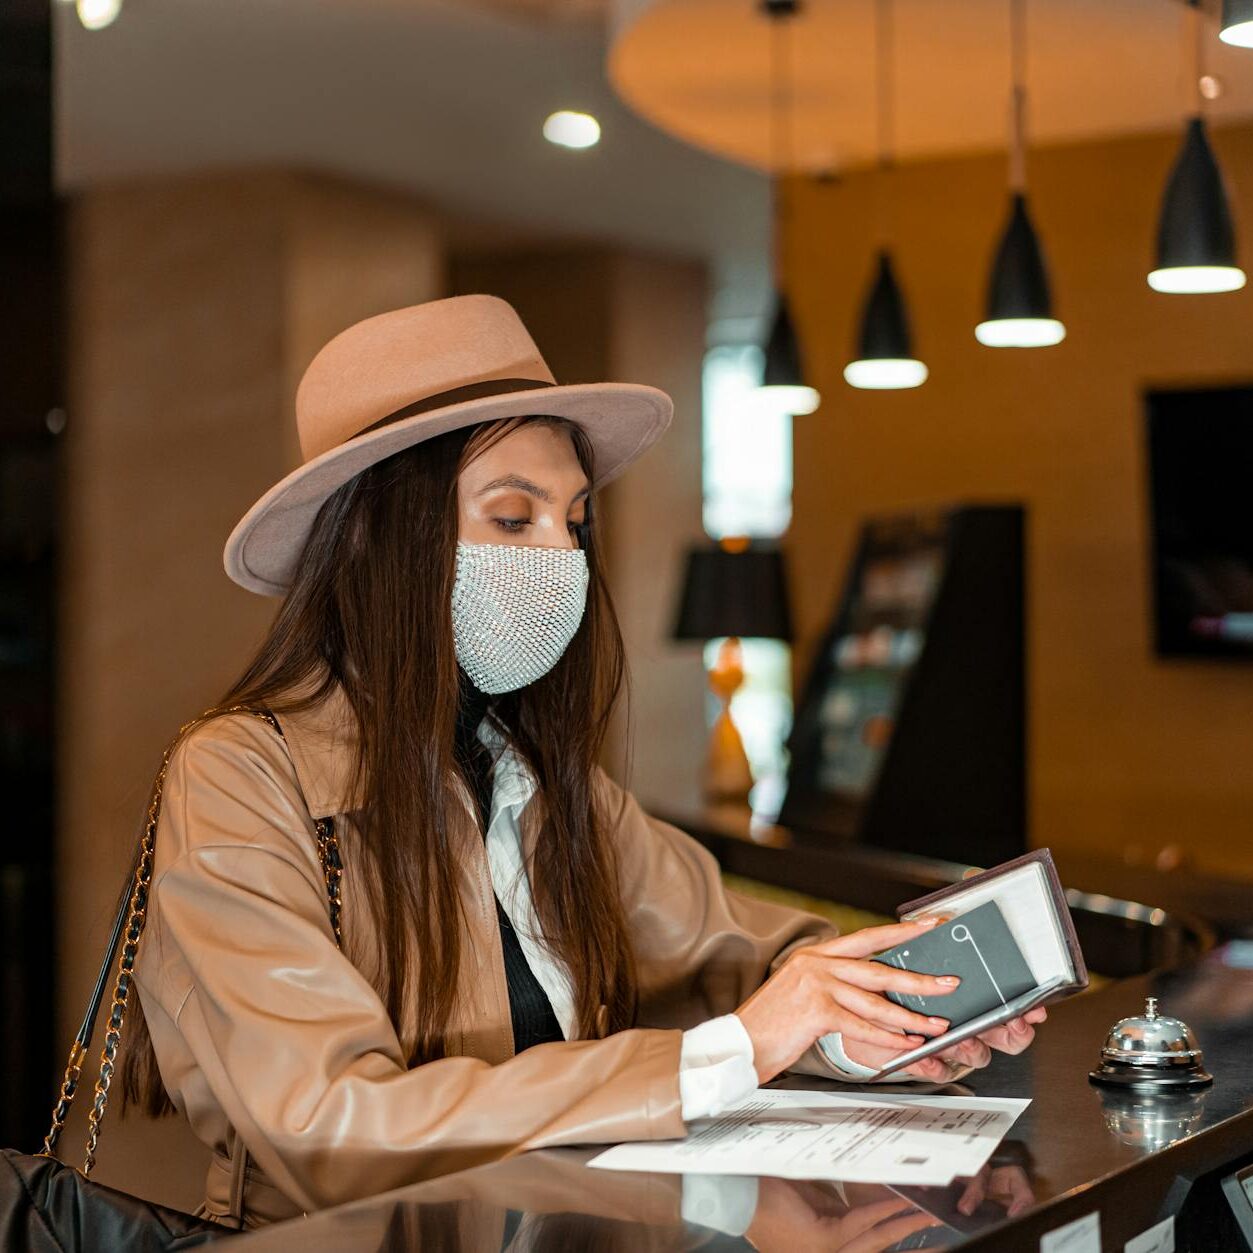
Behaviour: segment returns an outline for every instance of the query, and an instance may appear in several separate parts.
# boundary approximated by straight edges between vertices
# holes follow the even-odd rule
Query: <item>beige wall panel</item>
[[[181,722],[203,709],[230,680],[270,615],[271,605],[230,585],[221,567],[221,548],[244,500],[260,493],[282,465],[281,405],[280,240],[275,199],[281,181],[253,175],[117,185],[77,196],[70,217],[70,335],[61,634],[60,772],[61,1038],[67,1044],[85,1001],[163,746]],[[156,1135],[112,1112],[103,1138],[99,1178],[197,1204],[204,1155],[180,1122],[169,1121]],[[66,1155],[79,1156],[81,1108],[64,1141]],[[90,1103],[91,1081],[85,1081],[80,1106]]]
[[[643,803],[672,804],[695,797],[705,749],[705,679],[700,644],[678,644],[670,639],[688,546],[703,541],[701,479],[701,371],[706,334],[707,272],[701,264],[662,257],[623,254],[614,258],[610,378],[659,386],[673,397],[676,412],[669,430],[653,448],[606,489],[615,598],[631,665],[631,786]],[[620,756],[625,728],[620,728],[617,750]]]
[[[321,342],[360,317],[443,294],[437,231],[427,210],[393,195],[276,171],[133,183],[91,190],[75,199],[70,221],[70,405],[66,438],[65,543],[61,652],[61,1035],[68,1044],[90,984],[162,747],[182,722],[211,703],[241,670],[278,603],[235,587],[222,570],[222,547],[229,530],[255,498],[299,461],[291,402],[296,380]],[[99,1178],[192,1209],[203,1195],[204,1152],[177,1119],[160,1126],[118,1120],[114,1111],[102,1143]],[[78,1151],[80,1111],[65,1140],[67,1153]]]

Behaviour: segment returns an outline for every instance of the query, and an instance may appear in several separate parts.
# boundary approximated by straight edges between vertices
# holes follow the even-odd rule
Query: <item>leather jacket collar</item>
[[[311,817],[331,816],[360,808],[364,796],[352,790],[352,774],[359,731],[354,710],[341,683],[335,682],[325,700],[310,709],[278,715]],[[496,790],[493,797],[492,814],[502,805],[526,806],[537,786],[528,768],[487,717],[478,726],[478,737],[497,757]]]

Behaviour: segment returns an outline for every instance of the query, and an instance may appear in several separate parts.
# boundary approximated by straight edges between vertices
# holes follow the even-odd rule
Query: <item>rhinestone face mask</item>
[[[469,544],[458,541],[452,604],[452,620],[457,660],[478,689],[491,695],[518,689],[543,675],[557,662],[577,630],[585,608],[589,574],[584,550],[508,544]]]

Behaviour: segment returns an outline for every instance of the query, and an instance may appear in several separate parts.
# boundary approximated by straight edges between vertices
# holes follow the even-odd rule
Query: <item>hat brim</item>
[[[620,473],[660,437],[671,421],[674,404],[666,392],[648,385],[611,382],[549,386],[471,400],[413,416],[353,438],[308,461],[269,489],[248,511],[231,532],[224,549],[224,568],[231,579],[245,588],[264,595],[285,595],[318,509],[331,494],[359,472],[390,455],[448,431],[479,422],[530,413],[549,414],[570,419],[586,430],[594,449],[594,486],[600,486]]]

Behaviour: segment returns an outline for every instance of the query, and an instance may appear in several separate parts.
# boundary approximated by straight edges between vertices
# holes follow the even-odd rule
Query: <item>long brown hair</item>
[[[583,471],[592,479],[593,450],[581,426],[560,417],[529,415],[479,424],[432,438],[369,467],[333,493],[320,508],[285,599],[255,656],[205,718],[239,705],[268,708],[278,717],[315,706],[339,682],[359,723],[354,790],[364,803],[352,816],[360,835],[361,863],[345,865],[345,875],[360,876],[376,938],[385,1006],[400,1038],[413,1040],[410,1066],[441,1056],[457,994],[461,918],[450,832],[466,805],[453,791],[455,724],[459,687],[450,609],[458,528],[457,477],[468,462],[523,423],[542,421],[568,431]],[[598,554],[593,498],[579,533],[590,575],[585,614],[569,646],[548,674],[495,700],[493,714],[538,784],[528,815],[545,823],[529,872],[541,933],[573,977],[579,1036],[595,1035],[599,1005],[605,1005],[611,1032],[632,1024],[638,989],[609,831],[611,817],[599,805],[593,775],[615,704],[626,688],[623,644]],[[148,1032],[136,1002],[134,1032],[122,1069],[123,1100],[156,1115],[173,1110],[158,1073]]]

